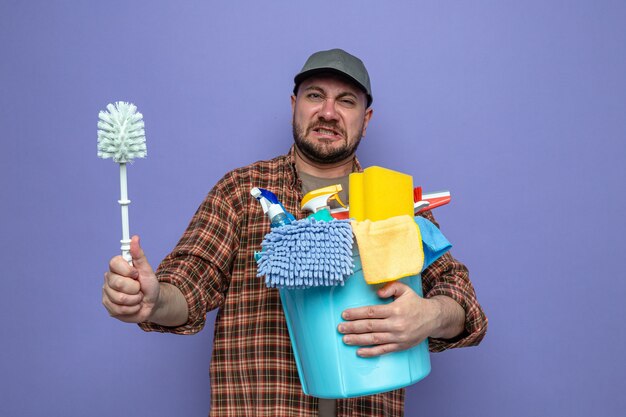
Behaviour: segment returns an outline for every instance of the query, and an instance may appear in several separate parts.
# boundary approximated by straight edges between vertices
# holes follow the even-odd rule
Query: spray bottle
[[[264,212],[269,218],[272,228],[287,225],[296,219],[289,213],[285,209],[279,201],[275,194],[265,189],[255,187],[251,189],[251,195],[259,201],[262,207]]]
[[[339,184],[329,186],[311,191],[305,195],[301,203],[302,210],[314,213],[308,217],[311,218],[322,221],[329,221],[334,219],[330,212],[329,203],[332,200],[336,200],[342,207],[346,207],[339,197],[339,192],[342,191],[342,186]]]

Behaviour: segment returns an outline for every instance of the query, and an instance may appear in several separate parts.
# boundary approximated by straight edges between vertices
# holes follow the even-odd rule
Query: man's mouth
[[[317,126],[311,129],[311,130],[321,136],[329,136],[340,137],[342,136],[342,132],[338,129],[332,127],[324,126]]]
[[[321,128],[319,129],[315,129],[316,132],[321,134],[324,135],[337,135],[337,132],[333,130]]]

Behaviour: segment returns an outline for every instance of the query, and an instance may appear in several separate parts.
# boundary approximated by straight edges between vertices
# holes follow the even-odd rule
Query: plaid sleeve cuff
[[[149,322],[139,323],[139,327],[144,331],[153,332],[170,333],[182,335],[189,335],[197,333],[203,328],[206,320],[206,307],[201,305],[201,301],[198,296],[198,291],[194,288],[189,288],[192,286],[189,281],[175,274],[169,273],[168,274],[160,273],[158,276],[159,282],[171,284],[179,289],[185,298],[188,306],[188,310],[189,314],[187,323],[180,326],[172,327],[164,326]]]
[[[429,288],[425,293],[425,297],[429,298],[439,295],[446,296],[452,299],[462,307],[465,313],[465,321],[463,333],[452,339],[429,339],[429,349],[434,352],[438,352],[448,349],[478,345],[486,333],[488,321],[478,301],[466,267],[448,253],[443,256],[424,272],[423,277],[430,283]]]
[[[465,319],[464,330],[456,337],[452,339],[443,339],[429,338],[429,350],[432,352],[440,352],[448,349],[464,347],[475,346],[479,344],[485,336],[488,325],[488,320],[475,297],[471,297],[467,298],[455,288],[448,288],[444,285],[439,288],[433,288],[425,297],[430,298],[439,295],[448,296],[457,302],[465,310]]]
[[[448,252],[441,257],[423,271],[422,275],[424,294],[427,299],[439,295],[450,297],[462,307],[465,313],[465,319],[464,330],[456,337],[452,339],[443,339],[429,338],[429,351],[438,352],[448,349],[478,345],[484,337],[487,331],[488,321],[478,301],[466,266],[457,260]],[[427,211],[421,215],[439,227],[431,212]]]

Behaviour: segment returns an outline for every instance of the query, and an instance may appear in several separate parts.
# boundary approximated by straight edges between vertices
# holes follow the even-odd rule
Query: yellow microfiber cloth
[[[424,262],[424,254],[421,235],[419,228],[412,217],[407,215],[401,215],[378,221],[372,221],[368,220],[351,222],[353,232],[356,238],[360,254],[364,278],[368,284],[377,284],[396,280],[405,277],[421,273]]]

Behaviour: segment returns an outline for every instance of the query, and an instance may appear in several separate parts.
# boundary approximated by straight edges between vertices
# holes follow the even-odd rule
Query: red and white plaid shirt
[[[215,326],[214,345],[210,367],[211,395],[210,417],[270,416],[318,416],[318,398],[303,395],[278,292],[266,287],[262,278],[257,278],[254,252],[259,250],[264,236],[271,228],[258,202],[250,196],[250,188],[259,187],[273,191],[287,210],[300,219],[307,215],[298,208],[302,198],[301,183],[296,172],[292,147],[290,153],[268,161],[260,161],[228,173],[215,185],[197,211],[176,247],[162,262],[157,271],[158,280],[176,285],[185,296],[189,307],[189,321],[180,327],[164,327],[149,323],[139,324],[143,330],[188,334],[196,333],[204,327],[207,311],[219,308]],[[422,273],[424,296],[445,295],[457,301],[466,311],[465,332],[453,341],[429,339],[430,350],[435,351],[478,344],[486,332],[487,320],[477,300],[465,266],[457,261],[448,252]],[[337,401],[337,417],[402,416],[404,407],[404,389],[375,395]],[[431,212],[425,212],[424,216],[434,222]],[[355,158],[354,171],[361,169]]]

